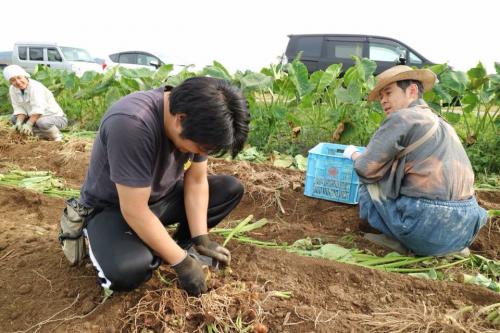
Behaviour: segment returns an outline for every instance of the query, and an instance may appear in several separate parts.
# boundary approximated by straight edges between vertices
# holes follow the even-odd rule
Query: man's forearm
[[[17,114],[16,117],[16,121],[24,122],[24,120],[25,120],[27,116],[24,114]]]
[[[184,196],[185,208],[190,230],[191,236],[194,237],[208,233],[207,224],[207,217],[209,194],[208,180],[201,182],[193,182],[187,181],[185,184],[185,194]]]
[[[148,208],[141,211],[137,211],[130,213],[122,212],[126,221],[139,237],[143,241],[152,249],[164,260],[171,264],[176,264],[183,260],[185,256],[185,251],[181,249],[171,237],[157,217]]]
[[[35,124],[37,121],[41,116],[41,114],[33,114],[29,117],[29,121],[33,124]]]

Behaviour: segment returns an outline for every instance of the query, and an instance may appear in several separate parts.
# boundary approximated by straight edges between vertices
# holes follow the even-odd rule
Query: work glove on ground
[[[230,251],[216,242],[210,240],[208,234],[197,236],[191,239],[197,252],[203,255],[211,257],[219,261],[224,265],[229,266],[231,258]]]
[[[194,259],[190,255],[186,254],[186,256],[180,263],[171,266],[175,271],[178,277],[180,285],[189,294],[193,296],[198,296],[202,293],[206,292],[207,288],[205,280],[205,275],[203,271],[202,266]]]
[[[346,147],[343,153],[343,157],[345,158],[352,159],[352,157],[353,153],[358,152],[359,152],[357,148],[355,146],[351,145],[350,145]]]
[[[23,125],[23,121],[21,120],[17,120],[15,124],[12,128],[12,129],[16,131],[20,131]]]
[[[33,124],[29,121],[27,121],[27,122],[23,124],[20,130],[20,133],[24,135],[32,136],[33,134]]]

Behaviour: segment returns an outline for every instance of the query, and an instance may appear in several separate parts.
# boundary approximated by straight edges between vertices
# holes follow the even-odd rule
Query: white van
[[[28,72],[33,72],[36,66],[40,64],[54,69],[65,70],[76,73],[77,76],[82,76],[85,71],[94,71],[100,73],[104,72],[102,66],[95,62],[88,52],[85,49],[65,46],[60,46],[55,43],[44,43],[22,42],[17,42],[14,46],[11,56],[11,62],[2,65],[16,64],[22,67]],[[6,62],[5,56],[2,63]]]

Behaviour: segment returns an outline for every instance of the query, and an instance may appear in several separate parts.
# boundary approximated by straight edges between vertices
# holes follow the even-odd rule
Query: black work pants
[[[135,233],[126,222],[121,213],[119,207],[111,207],[100,211],[87,219],[86,234],[89,244],[89,254],[92,262],[98,271],[98,277],[102,286],[114,290],[132,290],[151,278],[153,270],[161,264],[161,260]],[[242,198],[244,190],[242,185],[234,176],[208,176],[209,190],[209,198],[207,220],[208,228],[214,227],[235,208]],[[185,244],[190,238],[189,228],[184,205],[184,190],[183,181],[178,181],[173,191],[165,198],[149,207],[165,226],[180,223],[173,237],[179,243]]]

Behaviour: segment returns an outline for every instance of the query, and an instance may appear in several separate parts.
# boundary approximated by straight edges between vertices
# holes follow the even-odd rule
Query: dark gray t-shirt
[[[126,96],[110,107],[103,117],[93,146],[89,168],[80,195],[80,201],[84,206],[100,208],[119,205],[118,195],[115,183],[131,187],[151,187],[150,204],[156,202],[167,195],[173,188],[177,180],[182,178],[191,161],[196,162],[205,161],[206,157],[190,153],[181,153],[165,135],[164,126],[163,104],[164,100],[164,88],[159,88],[154,90],[138,92]]]

